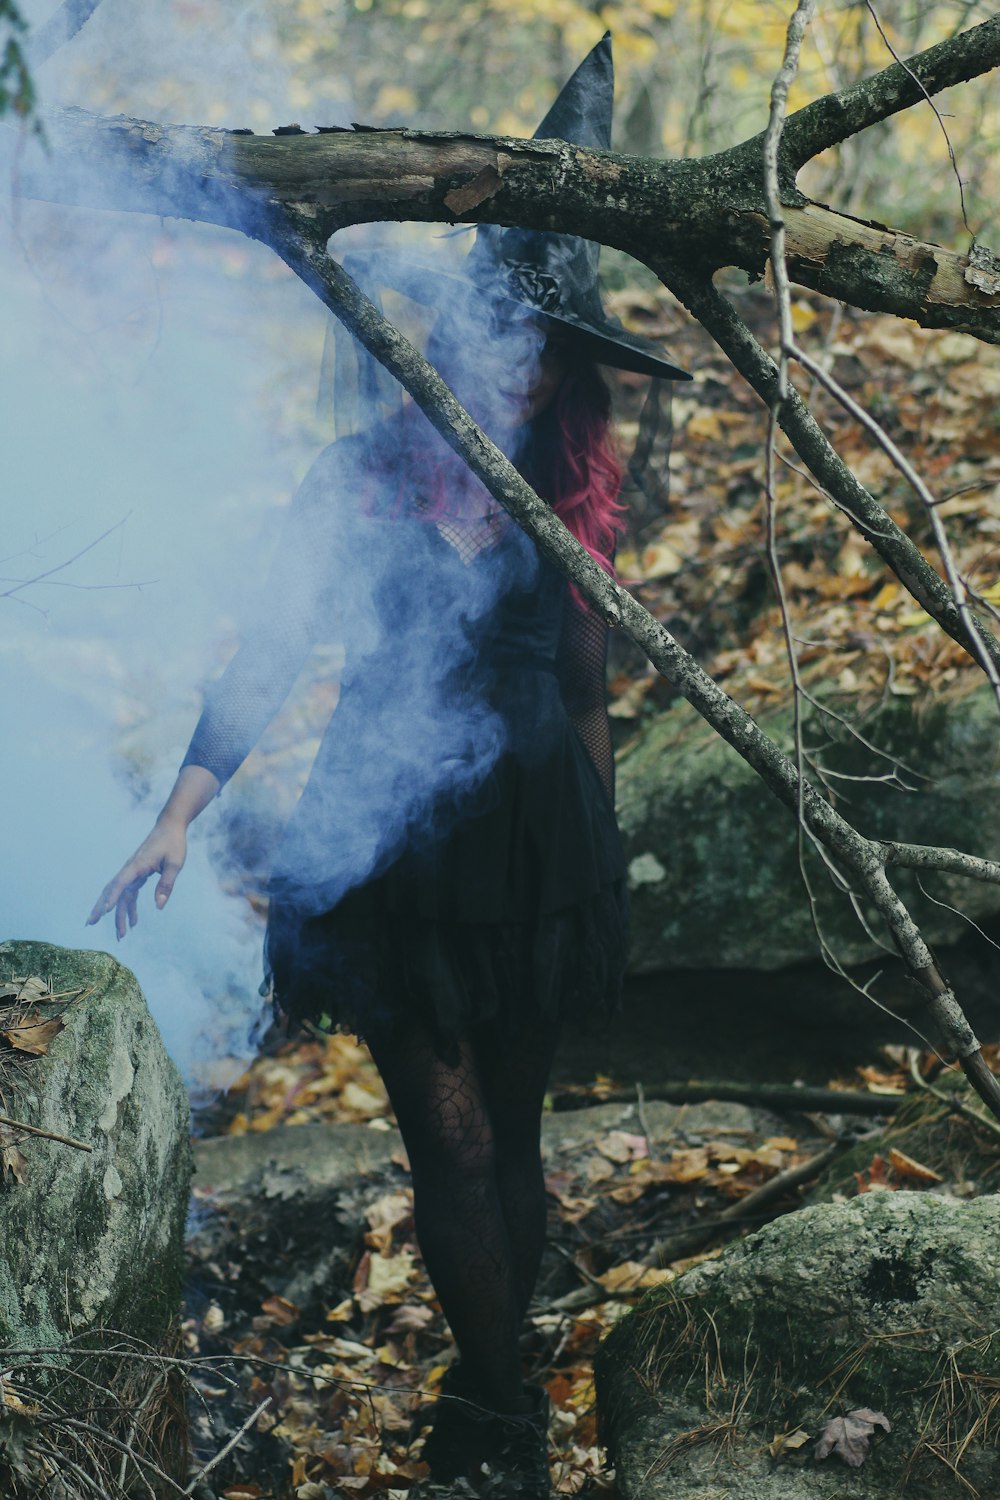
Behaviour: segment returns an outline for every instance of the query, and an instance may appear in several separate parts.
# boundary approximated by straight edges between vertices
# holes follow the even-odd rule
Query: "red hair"
[[[585,364],[570,372],[562,383],[550,408],[540,419],[553,429],[549,441],[549,475],[539,478],[542,490],[556,514],[602,568],[614,577],[613,559],[618,536],[623,529],[625,508],[618,499],[623,471],[611,438],[611,398],[606,383],[594,366]],[[572,591],[577,604],[584,603],[575,586]]]

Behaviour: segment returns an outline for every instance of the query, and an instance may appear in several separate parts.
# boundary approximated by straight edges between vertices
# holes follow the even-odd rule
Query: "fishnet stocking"
[[[520,1325],[537,1276],[545,1234],[545,1193],[539,1146],[539,1115],[558,1030],[554,1025],[516,1039],[503,1039],[495,1025],[475,1027],[460,1042],[457,1063],[446,1062],[436,1053],[431,1036],[418,1022],[367,1037],[387,1088],[410,1160],[414,1190],[416,1232],[426,1266],[457,1344],[466,1376],[496,1410],[517,1411],[524,1401],[519,1352]]]
[[[610,800],[614,802],[614,762],[606,704],[606,664],[608,628],[602,617],[588,605],[579,606],[570,594],[566,595],[558,659],[560,687],[567,714],[596,768]]]

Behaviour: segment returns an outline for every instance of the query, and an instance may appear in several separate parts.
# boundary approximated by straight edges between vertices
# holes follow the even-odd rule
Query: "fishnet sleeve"
[[[333,600],[333,564],[337,505],[336,480],[341,467],[329,448],[314,463],[291,503],[255,614],[254,624],[246,631],[234,657],[206,694],[205,705],[181,766],[198,765],[210,771],[223,784],[240,766],[286,698],[331,611]]]
[[[606,667],[608,627],[602,617],[588,605],[579,606],[568,592],[565,600],[558,664],[561,693],[567,713],[598,773],[610,800],[614,800],[614,764],[606,702]]]

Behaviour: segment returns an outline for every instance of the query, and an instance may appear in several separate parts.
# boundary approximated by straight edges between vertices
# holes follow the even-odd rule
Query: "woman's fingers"
[[[154,898],[157,908],[162,909],[171,894],[176,878],[181,868],[181,863],[168,857],[163,862],[160,878],[155,889]]]
[[[103,915],[120,906],[128,890],[133,889],[133,899],[147,879],[154,871],[156,867],[147,861],[131,860],[103,890],[88,919],[88,924],[96,923]]]

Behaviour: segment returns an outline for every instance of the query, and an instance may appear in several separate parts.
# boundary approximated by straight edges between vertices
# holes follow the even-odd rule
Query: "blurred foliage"
[[[36,104],[36,95],[21,43],[28,26],[14,0],[0,0],[0,118],[12,113],[24,120],[31,120]]]

